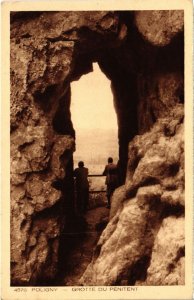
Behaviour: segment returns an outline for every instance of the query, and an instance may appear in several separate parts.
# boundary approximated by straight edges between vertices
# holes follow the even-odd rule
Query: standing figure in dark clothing
[[[76,183],[77,201],[77,208],[79,213],[81,213],[81,214],[86,212],[89,199],[89,190],[88,173],[88,169],[84,167],[84,162],[82,161],[81,160],[78,164],[78,169],[77,167],[74,171],[74,175],[76,178]]]
[[[107,186],[107,195],[108,203],[107,207],[110,208],[111,202],[111,198],[114,191],[118,186],[118,171],[117,167],[113,162],[112,156],[108,158],[108,163],[105,167],[103,174],[104,175],[106,176],[106,180],[105,182]]]

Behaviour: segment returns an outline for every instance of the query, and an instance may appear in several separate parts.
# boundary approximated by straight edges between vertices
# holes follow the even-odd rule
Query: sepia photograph
[[[192,196],[192,190],[186,176],[189,158],[185,154],[185,146],[192,127],[184,124],[187,117],[186,104],[192,111],[192,99],[186,91],[186,74],[185,67],[186,57],[185,9],[136,9],[83,9],[58,9],[52,8],[19,10],[17,6],[9,11],[9,30],[10,86],[9,123],[10,143],[10,183],[9,218],[10,230],[8,234],[10,257],[7,261],[10,269],[9,284],[17,299],[31,288],[32,292],[52,292],[61,287],[71,289],[72,299],[81,299],[84,295],[74,293],[87,291],[118,292],[112,299],[131,299],[138,290],[144,287],[185,287],[187,281],[185,260],[191,249],[185,245],[186,232],[185,215],[190,219]],[[101,292],[97,299],[110,299],[107,294],[103,297]],[[34,294],[31,299],[38,299],[38,294]],[[121,293],[129,292],[122,298]]]

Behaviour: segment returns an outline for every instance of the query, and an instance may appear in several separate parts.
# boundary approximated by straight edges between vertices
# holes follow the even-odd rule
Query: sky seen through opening
[[[76,134],[76,151],[74,154],[74,165],[76,167],[79,160],[83,160],[86,166],[89,167],[89,172],[93,174],[95,170],[101,173],[103,171],[101,166],[107,163],[107,157],[112,156],[117,163],[118,155],[118,131],[117,120],[113,102],[113,96],[110,85],[110,81],[101,71],[97,63],[93,63],[93,72],[88,73],[87,75],[83,75],[78,81],[73,81],[71,84],[71,117]]]

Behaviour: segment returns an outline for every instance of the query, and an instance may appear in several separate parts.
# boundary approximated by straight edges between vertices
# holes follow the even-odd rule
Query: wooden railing
[[[99,174],[95,174],[97,175],[93,174],[89,174],[88,177],[105,177],[105,175]]]
[[[89,189],[89,193],[104,193],[107,191],[105,190],[94,190],[90,191]],[[89,174],[88,177],[105,177],[105,175],[99,174]]]
[[[105,190],[94,190],[90,191],[89,189],[89,193],[104,193],[107,191]],[[88,177],[105,177],[105,175],[99,174],[89,174]]]

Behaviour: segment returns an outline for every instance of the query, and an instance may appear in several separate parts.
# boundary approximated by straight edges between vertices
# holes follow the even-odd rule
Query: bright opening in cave
[[[71,83],[71,117],[76,134],[76,151],[74,154],[74,166],[77,166],[78,161],[83,160],[89,170],[89,174],[101,174],[108,157],[112,156],[116,164],[118,160],[118,130],[116,114],[113,102],[113,96],[110,85],[110,81],[103,73],[100,69],[97,63],[93,63],[93,72],[82,76],[79,81],[75,81]]]

